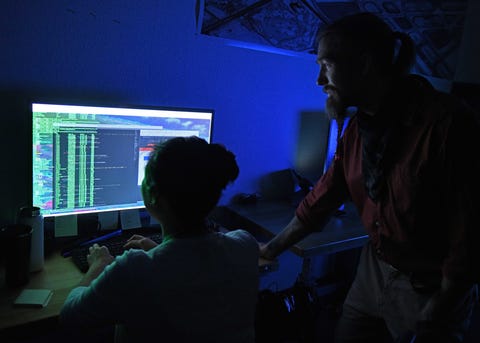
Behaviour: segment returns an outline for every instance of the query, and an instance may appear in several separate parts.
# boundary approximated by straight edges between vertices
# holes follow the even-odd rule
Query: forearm
[[[269,259],[273,259],[293,245],[298,242],[312,232],[308,227],[306,227],[295,215],[288,225],[262,248],[261,253],[262,257]]]
[[[89,287],[75,287],[68,295],[66,300],[62,307],[60,314],[60,321],[63,327],[82,328],[82,330],[90,330],[111,323],[111,319],[118,310],[112,308],[111,304],[105,301],[105,297],[97,294]]]
[[[110,262],[104,261],[99,262],[95,263],[91,266],[90,266],[88,270],[83,277],[79,283],[78,286],[89,286],[92,282],[94,280],[98,277],[109,263]]]

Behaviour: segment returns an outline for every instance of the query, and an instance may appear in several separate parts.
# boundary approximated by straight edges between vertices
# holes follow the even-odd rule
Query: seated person
[[[133,236],[124,247],[132,248],[114,259],[105,246],[93,245],[88,256],[89,269],[80,283],[68,296],[60,315],[61,323],[68,327],[87,328],[112,324],[116,324],[115,341],[150,341],[154,337],[164,342],[254,342],[254,319],[258,288],[258,245],[254,237],[242,229],[225,233],[211,232],[206,225],[206,217],[218,202],[224,188],[237,178],[239,171],[234,154],[218,144],[210,144],[197,137],[182,137],[171,139],[158,145],[152,153],[145,169],[145,177],[142,184],[142,193],[145,205],[150,214],[161,224],[163,240],[159,245],[147,238],[137,235]]]

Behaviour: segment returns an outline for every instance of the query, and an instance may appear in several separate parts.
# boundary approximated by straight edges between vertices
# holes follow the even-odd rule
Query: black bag
[[[315,297],[314,292],[301,281],[296,281],[292,287],[281,291],[273,291],[269,289],[261,290],[258,296],[255,319],[256,341],[258,343],[296,342],[307,343],[314,341],[315,325]]]

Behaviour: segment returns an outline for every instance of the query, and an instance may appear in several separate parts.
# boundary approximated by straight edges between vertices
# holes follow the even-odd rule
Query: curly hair
[[[167,200],[175,216],[188,227],[194,227],[204,222],[206,217],[218,202],[223,191],[229,183],[233,182],[239,176],[239,170],[236,160],[235,155],[220,144],[209,144],[204,140],[195,136],[189,137],[175,137],[157,145],[151,154],[145,169],[144,185],[147,190],[149,199],[154,202],[160,197]]]

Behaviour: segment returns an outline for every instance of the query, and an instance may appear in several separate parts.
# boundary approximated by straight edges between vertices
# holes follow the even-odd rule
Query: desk
[[[5,286],[3,268],[1,269],[0,284],[0,331],[6,329],[20,326],[58,317],[62,306],[68,294],[73,287],[77,285],[83,275],[74,265],[70,258],[64,258],[57,251],[46,258],[44,269],[39,272],[31,273],[29,283],[22,288],[14,289],[10,289]],[[17,307],[13,305],[14,300],[20,293],[23,288],[41,288],[53,290],[53,295],[47,307],[43,308],[39,308]]]
[[[350,249],[361,247],[366,243],[368,237],[354,205],[346,202],[344,215],[337,217],[332,217],[321,232],[314,232],[292,247],[290,251],[303,258],[302,275],[306,280],[310,279],[310,267],[311,257],[322,254],[331,254]],[[243,205],[235,204],[217,207],[212,215],[212,219],[228,229],[244,228],[259,239],[269,240],[286,226],[294,216],[295,206],[286,201],[260,201],[256,203]]]

